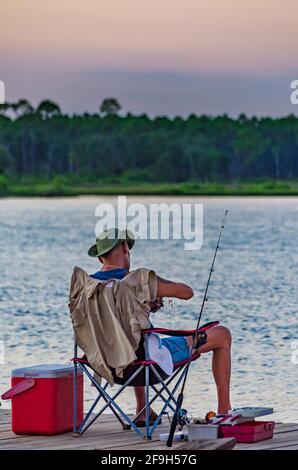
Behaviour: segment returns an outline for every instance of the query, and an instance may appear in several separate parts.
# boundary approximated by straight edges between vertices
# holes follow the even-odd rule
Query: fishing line
[[[179,419],[183,401],[184,395],[183,397],[186,382],[191,362],[191,358],[193,354],[194,347],[196,343],[199,333],[198,331],[204,307],[206,301],[208,301],[207,295],[210,282],[212,274],[214,271],[214,266],[224,226],[225,219],[228,213],[228,210],[226,210],[222,221],[220,230],[213,258],[209,274],[199,315],[196,328],[196,333],[193,339],[192,345],[189,356],[181,389],[177,399],[176,409],[172,421],[170,431],[166,445],[170,447],[172,446],[174,435]]]
[[[168,317],[170,324],[170,329],[173,329],[172,319],[174,310],[173,300],[172,298],[168,298]]]

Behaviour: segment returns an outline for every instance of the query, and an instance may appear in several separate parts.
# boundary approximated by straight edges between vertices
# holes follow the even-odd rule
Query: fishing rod
[[[225,219],[228,213],[228,210],[226,210],[222,221],[220,230],[212,262],[206,286],[197,323],[196,329],[196,333],[192,343],[192,346],[185,371],[185,373],[181,389],[177,399],[176,408],[171,424],[170,432],[167,441],[166,445],[171,448],[174,436],[181,412],[182,405],[184,397],[184,391],[189,369],[191,363],[191,359],[198,335],[198,331],[204,307],[206,301],[208,300],[207,295],[210,282],[212,274],[214,270],[214,266],[224,226]]]

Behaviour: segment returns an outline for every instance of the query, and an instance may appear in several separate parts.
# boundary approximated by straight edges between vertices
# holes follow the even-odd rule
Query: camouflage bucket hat
[[[102,256],[106,254],[113,249],[120,245],[123,241],[127,241],[130,250],[133,246],[135,241],[133,234],[128,230],[120,230],[117,228],[110,228],[99,235],[96,239],[96,243],[90,247],[88,251],[88,255],[92,257],[97,257]]]

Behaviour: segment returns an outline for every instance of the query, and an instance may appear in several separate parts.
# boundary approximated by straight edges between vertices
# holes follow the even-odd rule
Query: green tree
[[[251,177],[255,176],[253,171],[253,167],[260,157],[265,150],[268,143],[267,139],[261,134],[260,130],[249,126],[240,128],[236,137],[233,142],[233,147],[235,155],[238,159],[240,163],[239,170],[239,176],[247,176]]]
[[[298,116],[289,116],[282,118],[250,118],[241,114],[236,120],[226,115],[218,116],[199,116],[192,114],[186,119],[162,116],[151,118],[145,115],[135,116],[129,113],[125,116],[118,115],[120,104],[113,98],[107,98],[102,104],[101,113],[86,113],[70,116],[61,113],[59,105],[48,100],[43,100],[35,111],[27,100],[23,99],[0,106],[0,170],[5,186],[10,178],[6,174],[19,177],[25,174],[45,178],[54,178],[58,175],[72,179],[90,181],[102,180],[119,181],[119,179],[146,181],[180,182],[187,181],[231,181],[240,178],[244,180],[259,178],[298,179]]]
[[[17,118],[21,116],[32,114],[34,111],[34,109],[28,100],[24,99],[20,99],[17,103],[11,105],[11,107],[13,110]]]
[[[47,119],[51,118],[55,116],[59,116],[61,113],[60,106],[55,103],[49,100],[45,100],[41,102],[40,103],[36,109],[36,113],[43,119]]]
[[[6,115],[7,111],[10,109],[10,105],[7,103],[0,103],[0,115]]]
[[[100,112],[105,115],[111,115],[116,114],[121,110],[121,106],[117,100],[118,99],[112,98],[105,98],[102,102],[99,109],[100,109]]]
[[[12,164],[12,160],[10,155],[8,151],[4,146],[0,145],[0,174],[5,174],[11,165]]]

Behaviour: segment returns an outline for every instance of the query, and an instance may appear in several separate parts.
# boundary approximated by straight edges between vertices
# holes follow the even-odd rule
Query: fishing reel
[[[191,422],[190,418],[188,418],[187,413],[188,413],[186,409],[180,407],[179,412],[177,424],[178,430],[180,430],[181,431],[185,425],[186,424]],[[166,413],[168,416],[169,423],[172,424],[172,421],[168,413]]]
[[[183,408],[182,407],[179,411],[178,425],[178,429],[181,431],[186,424],[190,422],[190,420],[187,415],[187,410]]]

